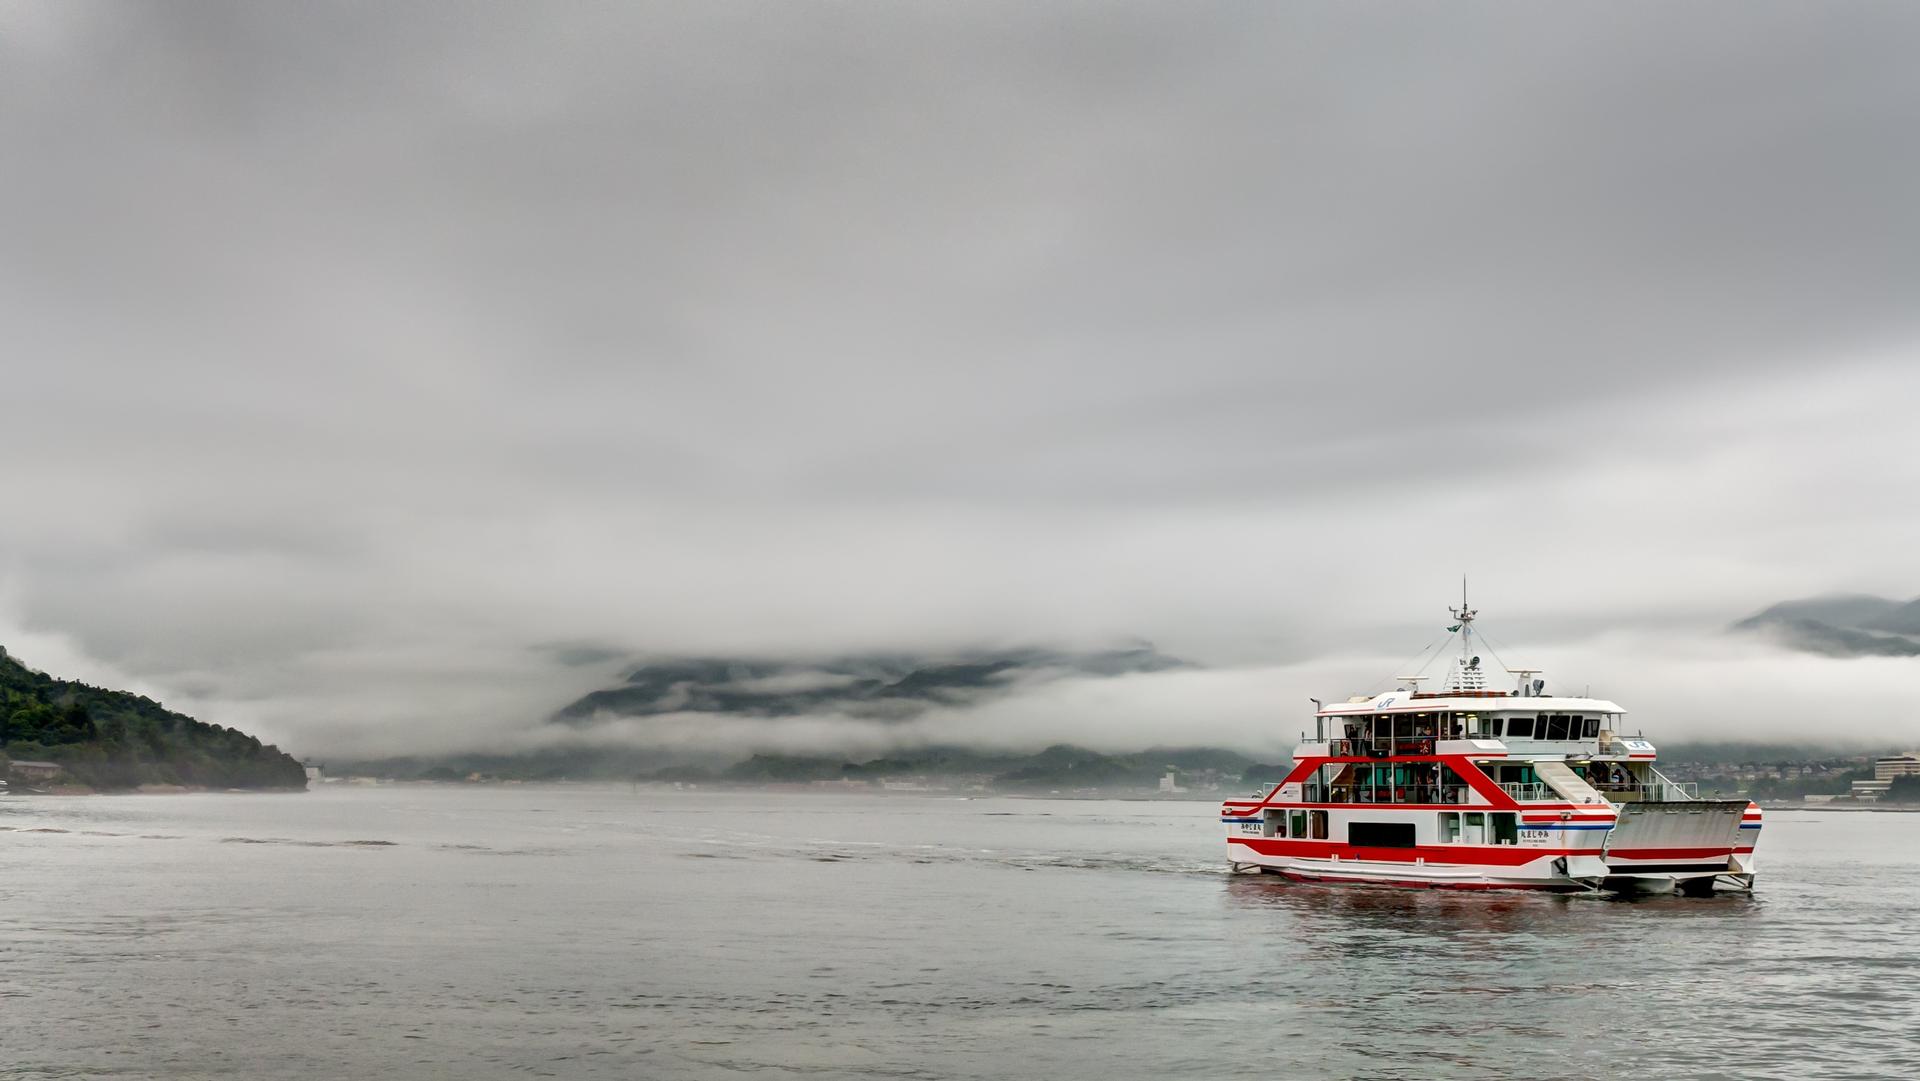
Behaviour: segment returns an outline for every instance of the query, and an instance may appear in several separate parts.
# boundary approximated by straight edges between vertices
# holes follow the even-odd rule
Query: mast
[[[1462,575],[1462,604],[1456,609],[1449,609],[1461,627],[1462,656],[1471,656],[1471,639],[1472,629],[1471,624],[1477,613],[1468,606],[1467,575]]]
[[[1462,603],[1456,608],[1449,606],[1449,612],[1456,621],[1456,628],[1461,636],[1461,652],[1455,663],[1455,673],[1452,682],[1455,689],[1465,689],[1478,690],[1484,687],[1483,678],[1472,652],[1472,624],[1478,611],[1470,607],[1467,592],[1467,577],[1462,575]]]

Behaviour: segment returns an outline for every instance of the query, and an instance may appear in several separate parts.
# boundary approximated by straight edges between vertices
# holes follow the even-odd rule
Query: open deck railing
[[[1604,783],[1593,786],[1612,801],[1688,801],[1697,799],[1697,784],[1690,782],[1683,783],[1663,779],[1643,784],[1622,784]]]
[[[1562,798],[1548,786],[1541,783],[1510,783],[1501,783],[1501,789],[1517,802],[1534,802],[1557,801]]]
[[[1401,737],[1397,738],[1361,739],[1335,739],[1330,741],[1330,753],[1335,757],[1381,758],[1431,756],[1435,753],[1436,740],[1432,737]]]
[[[1310,803],[1407,804],[1465,804],[1469,789],[1464,785],[1332,785],[1310,783],[1304,786],[1304,800]]]

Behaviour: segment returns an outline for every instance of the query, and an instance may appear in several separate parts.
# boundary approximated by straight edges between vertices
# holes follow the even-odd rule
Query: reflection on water
[[[1759,893],[1700,899],[1449,893],[1302,884],[1227,872],[1212,805],[639,792],[628,789],[329,789],[306,796],[0,800],[0,1077],[706,1077],[763,1076],[1012,1077],[1865,1077],[1920,1076],[1911,1026],[1920,1010],[1920,932],[1912,921],[1920,816],[1769,815]]]
[[[1249,907],[1281,906],[1301,920],[1329,919],[1339,926],[1382,926],[1442,933],[1452,930],[1493,931],[1503,933],[1591,933],[1586,921],[1593,905],[1625,905],[1675,919],[1721,919],[1753,912],[1765,896],[1728,891],[1705,898],[1687,898],[1668,893],[1629,894],[1419,890],[1387,886],[1339,885],[1294,882],[1275,875],[1238,873],[1226,877],[1227,898],[1232,904]]]

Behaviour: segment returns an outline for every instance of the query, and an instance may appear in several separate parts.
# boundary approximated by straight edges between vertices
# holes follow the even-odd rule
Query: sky
[[[0,4],[0,280],[1,644],[37,668],[132,688],[308,755],[505,747],[641,654],[795,655],[1147,640],[1210,671],[1041,689],[922,733],[1023,741],[1272,743],[1295,734],[1306,698],[1359,692],[1431,640],[1465,573],[1495,639],[1686,737],[1920,732],[1914,662],[1805,659],[1721,630],[1775,600],[1836,591],[1920,595],[1920,210],[1920,7],[1888,3],[1401,5],[776,3],[7,3]]]

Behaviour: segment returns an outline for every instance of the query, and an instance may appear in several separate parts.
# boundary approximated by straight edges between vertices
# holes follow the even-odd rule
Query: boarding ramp
[[[1740,840],[1740,829],[1748,801],[1742,800],[1700,800],[1626,803],[1619,807],[1617,823],[1607,839],[1606,859],[1613,873],[1683,877],[1732,871],[1730,861]]]
[[[1739,842],[1739,830],[1749,801],[1738,799],[1647,802],[1625,804],[1619,808],[1617,823],[1609,838],[1609,849],[1724,849],[1729,855]]]

